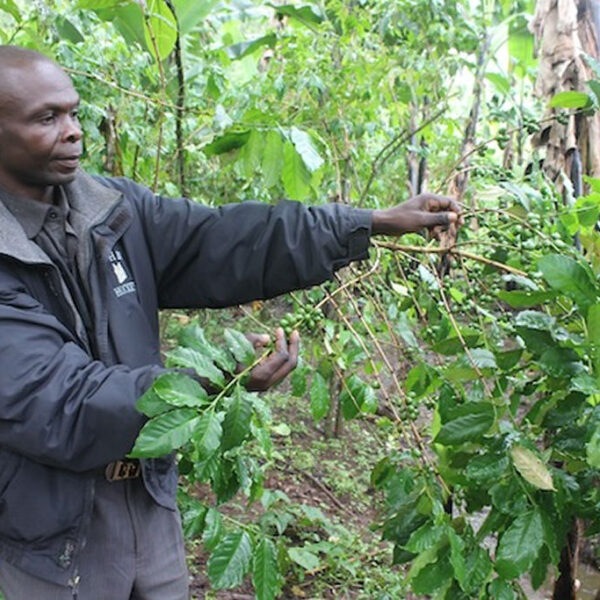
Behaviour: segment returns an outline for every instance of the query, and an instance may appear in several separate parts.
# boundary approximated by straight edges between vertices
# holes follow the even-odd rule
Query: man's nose
[[[81,139],[83,134],[79,120],[73,116],[67,116],[65,120],[63,131],[63,140],[73,143],[77,142]]]

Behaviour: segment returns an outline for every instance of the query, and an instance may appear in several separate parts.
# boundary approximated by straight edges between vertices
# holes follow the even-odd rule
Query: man
[[[79,98],[69,77],[52,60],[32,51],[0,45],[0,586],[7,600],[128,600],[185,600],[188,591],[184,549],[175,501],[176,470],[171,457],[132,463],[124,460],[146,418],[135,409],[135,402],[164,370],[160,359],[157,316],[158,308],[227,306],[276,295],[328,279],[336,268],[366,257],[370,233],[399,234],[456,223],[460,212],[453,200],[430,195],[414,198],[392,209],[371,211],[333,205],[312,209],[293,202],[272,206],[246,202],[213,210],[186,200],[162,199],[129,180],[90,177],[79,169],[83,135],[77,118]],[[298,349],[297,332],[287,342],[281,329],[276,334],[276,351],[253,371],[248,385],[261,391],[277,383],[295,367]]]

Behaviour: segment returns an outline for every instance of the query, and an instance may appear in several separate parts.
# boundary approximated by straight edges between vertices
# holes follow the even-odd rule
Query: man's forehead
[[[60,67],[49,61],[40,61],[16,65],[10,65],[0,66],[2,75],[0,79],[0,111],[30,111],[37,106],[78,103],[79,98],[70,78]]]

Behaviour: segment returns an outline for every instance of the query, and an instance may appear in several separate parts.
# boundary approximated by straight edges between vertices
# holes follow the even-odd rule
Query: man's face
[[[12,193],[46,201],[52,198],[53,186],[72,181],[77,170],[82,149],[82,134],[78,119],[79,97],[69,77],[56,65],[50,62],[39,61],[15,68],[3,69],[3,80],[0,91],[0,185]]]

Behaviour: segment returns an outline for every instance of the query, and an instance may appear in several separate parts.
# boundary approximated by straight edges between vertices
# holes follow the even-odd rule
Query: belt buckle
[[[105,471],[105,477],[107,481],[111,482],[137,478],[141,473],[141,463],[137,460],[116,460],[106,466]]]

